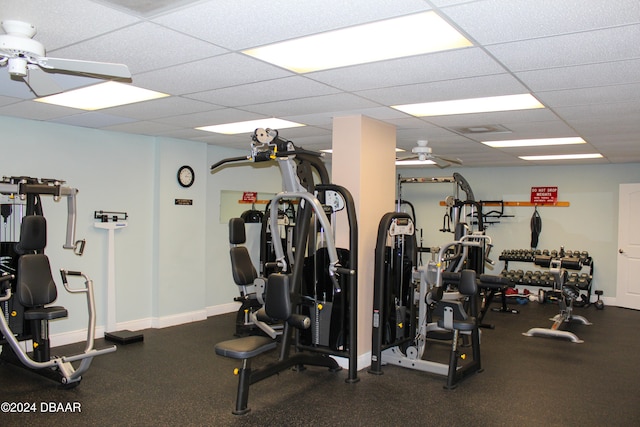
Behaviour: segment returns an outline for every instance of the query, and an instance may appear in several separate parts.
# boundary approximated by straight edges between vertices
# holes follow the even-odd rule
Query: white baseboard
[[[239,309],[240,305],[238,302],[233,302],[229,303],[213,306],[207,307],[206,309],[207,317],[235,312]]]
[[[357,356],[357,371],[363,370],[371,365],[371,350],[363,354]],[[349,361],[348,358],[332,356],[343,369],[348,369],[349,365]]]
[[[199,310],[191,312],[178,314],[156,318],[155,317],[151,327],[159,329],[203,320],[207,319],[207,314],[206,310]]]

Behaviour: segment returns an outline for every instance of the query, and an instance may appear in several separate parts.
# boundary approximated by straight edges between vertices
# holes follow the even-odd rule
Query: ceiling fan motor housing
[[[11,75],[23,77],[27,76],[27,63],[45,55],[45,50],[43,45],[37,41],[32,39],[36,32],[35,26],[19,21],[7,20],[2,22],[2,26],[7,34],[0,35],[0,55],[8,57],[8,71]]]

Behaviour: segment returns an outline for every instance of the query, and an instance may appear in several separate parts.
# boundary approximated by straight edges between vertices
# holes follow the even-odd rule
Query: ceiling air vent
[[[129,12],[132,12],[142,17],[151,17],[177,9],[200,0],[93,0],[99,3]]]
[[[511,133],[512,131],[505,127],[501,125],[478,125],[474,126],[470,126],[466,127],[464,126],[458,127],[454,127],[448,128],[455,132],[460,134],[471,135],[477,134],[498,133]]]

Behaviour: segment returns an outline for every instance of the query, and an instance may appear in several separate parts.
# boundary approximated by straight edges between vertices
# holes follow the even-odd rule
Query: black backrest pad
[[[232,244],[241,244],[245,243],[246,239],[245,226],[245,221],[241,218],[231,218],[229,221],[229,242]]]
[[[18,268],[16,292],[20,303],[26,307],[37,307],[52,303],[57,297],[57,289],[52,277],[49,261],[46,255],[42,254],[24,254],[18,260]]]
[[[250,257],[248,250],[244,246],[230,247],[230,253],[232,273],[236,285],[241,286],[251,285],[257,277],[257,273]]]
[[[277,273],[269,275],[266,287],[265,304],[265,310],[267,315],[271,318],[277,320],[287,320],[291,316],[292,310],[289,285],[289,275]]]
[[[20,240],[16,246],[16,251],[19,253],[25,253],[31,251],[41,251],[46,247],[47,239],[46,221],[44,217],[40,215],[28,215],[23,218],[21,225]]]
[[[460,281],[458,287],[459,292],[463,295],[475,295],[477,292],[476,273],[474,270],[467,269],[463,270],[462,269]]]

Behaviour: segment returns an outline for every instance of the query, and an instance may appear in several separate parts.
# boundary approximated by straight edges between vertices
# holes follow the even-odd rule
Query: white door
[[[619,197],[618,247],[617,278],[617,285],[616,302],[618,306],[640,310],[640,222],[639,218],[640,212],[640,184],[620,184]]]

